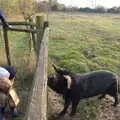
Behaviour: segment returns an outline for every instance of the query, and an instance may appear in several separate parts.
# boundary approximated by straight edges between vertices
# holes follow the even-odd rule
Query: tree
[[[116,8],[118,7],[113,7],[108,9],[108,13],[120,13],[120,7]]]
[[[49,9],[49,2],[47,1],[39,1],[41,2],[36,2],[35,6],[36,10],[36,12],[47,12]]]
[[[34,14],[35,8],[35,2],[32,0],[20,0],[18,1],[19,5],[19,8],[20,12],[24,17],[25,21],[27,19]]]
[[[104,13],[108,11],[102,6],[97,6],[94,10],[94,12],[99,13]]]
[[[14,14],[19,13],[18,0],[0,0],[0,8],[2,8],[6,14],[11,14],[16,13]]]
[[[57,6],[56,4],[52,6],[51,9],[53,11],[57,11],[58,9],[58,4]]]

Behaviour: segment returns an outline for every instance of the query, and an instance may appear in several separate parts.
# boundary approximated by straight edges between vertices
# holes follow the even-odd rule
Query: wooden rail
[[[11,31],[21,32],[25,32],[36,33],[37,31],[38,30],[30,29],[26,29],[20,28],[22,29],[16,28],[12,28],[8,29]]]
[[[9,25],[15,26],[13,25],[17,26],[15,25],[22,26],[23,25],[28,26],[33,25],[31,26],[36,26],[36,24],[32,22],[27,22],[21,21],[23,22],[9,22],[8,21]],[[0,25],[3,25],[1,22]]]
[[[32,26],[33,28],[36,27],[36,24],[32,22],[26,22],[22,21],[24,22],[9,22],[8,21],[9,25],[16,26]],[[7,30],[19,32],[23,32],[36,33],[38,31],[35,29],[30,29],[20,28],[16,28],[12,27]],[[0,26],[3,26],[3,23],[0,23]],[[2,30],[2,29],[1,28],[1,30]]]
[[[32,93],[31,100],[29,106],[28,113],[26,117],[26,120],[47,120],[47,70],[48,54],[48,32],[49,32],[48,28],[46,28],[43,35],[43,39],[42,39],[40,47],[39,56],[37,67],[34,79],[34,85]]]
[[[32,35],[33,37],[35,33],[37,33],[36,27],[37,25],[35,23],[31,22],[9,22],[9,25],[16,25],[14,26],[19,25],[29,26],[28,25],[32,28],[31,29],[21,28],[17,28],[11,27],[7,28],[6,25],[5,27],[3,23],[0,23],[0,26],[4,26],[3,27],[2,31],[3,29],[3,35],[5,43],[5,48],[7,61],[8,65],[11,65],[10,48],[9,45],[8,33],[9,29],[10,31],[21,32],[25,32],[32,33]],[[35,47],[35,39],[33,39],[34,49]]]
[[[5,44],[5,49],[7,61],[8,65],[11,65],[10,49],[9,46],[8,33],[7,29],[3,24],[3,33]]]

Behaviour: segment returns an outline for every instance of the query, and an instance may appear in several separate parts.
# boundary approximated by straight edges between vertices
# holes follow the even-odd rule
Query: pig
[[[118,78],[116,74],[112,72],[108,71],[102,70],[95,71],[80,75],[73,72],[68,71],[64,69],[59,68],[54,65],[53,66],[56,73],[48,76],[48,86],[53,90],[58,93],[62,95],[64,100],[64,109],[57,115],[61,116],[65,115],[70,104],[71,102],[72,104],[72,109],[70,115],[71,116],[75,115],[78,104],[80,101],[80,100],[91,97],[99,95],[99,99],[101,99],[105,97],[105,95],[109,95],[113,97],[115,101],[114,100],[113,106],[117,106],[119,102],[118,99]]]

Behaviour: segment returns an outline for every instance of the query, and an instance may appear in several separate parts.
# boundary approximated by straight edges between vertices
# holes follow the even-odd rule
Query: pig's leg
[[[113,104],[113,106],[115,106],[116,107],[119,103],[118,98],[118,94],[116,93],[110,93],[109,95],[113,97],[115,101]]]
[[[115,101],[113,105],[116,107],[119,103],[118,100],[118,96],[117,92],[114,96]]]
[[[74,116],[76,112],[77,106],[79,102],[79,100],[73,100],[72,103],[72,110],[70,116]]]
[[[113,106],[117,106],[119,102],[118,101],[118,92],[117,83],[113,83],[115,84],[112,84],[108,92],[108,94],[114,98],[115,100],[114,104],[113,105]]]
[[[65,98],[64,108],[58,115],[58,116],[62,116],[66,114],[64,113],[66,113],[71,101],[69,98]]]
[[[119,103],[118,96],[118,85],[117,81],[115,85],[114,83],[114,89],[113,96],[115,100],[114,104],[112,104],[116,107]]]
[[[104,98],[106,94],[103,94],[99,96],[98,99],[100,100]]]

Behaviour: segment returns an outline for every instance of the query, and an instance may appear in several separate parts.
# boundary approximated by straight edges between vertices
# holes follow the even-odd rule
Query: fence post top
[[[42,13],[36,13],[35,15],[36,19],[38,17],[44,17],[45,22],[47,19],[47,14],[40,12]]]

